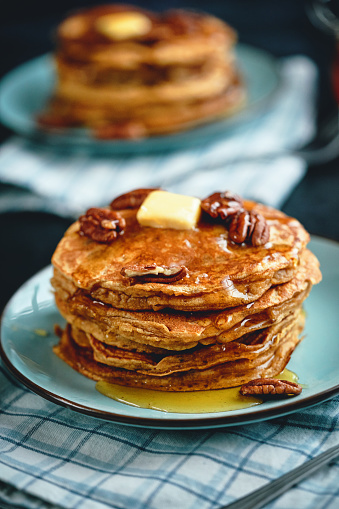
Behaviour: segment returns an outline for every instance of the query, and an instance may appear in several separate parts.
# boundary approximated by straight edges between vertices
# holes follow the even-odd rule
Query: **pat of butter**
[[[168,192],[159,190],[155,190],[149,194],[140,207],[137,213],[137,220],[141,226],[148,226],[158,228],[166,228],[184,230],[194,229],[199,219],[201,211],[201,201],[197,198]]]
[[[145,35],[151,28],[152,23],[148,17],[138,12],[118,12],[116,13],[104,15],[98,18],[95,23],[96,29],[102,34],[112,39],[119,40],[127,39],[132,37]]]

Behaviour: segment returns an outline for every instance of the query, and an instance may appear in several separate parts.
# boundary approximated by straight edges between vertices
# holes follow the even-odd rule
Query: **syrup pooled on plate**
[[[261,404],[263,399],[259,397],[243,396],[239,393],[239,387],[224,389],[204,391],[182,392],[168,392],[122,386],[104,381],[98,381],[95,388],[102,394],[117,401],[136,407],[156,410],[164,412],[177,413],[213,413],[238,410]],[[285,369],[282,373],[274,378],[278,378],[294,382],[297,382],[298,376],[289,370]]]

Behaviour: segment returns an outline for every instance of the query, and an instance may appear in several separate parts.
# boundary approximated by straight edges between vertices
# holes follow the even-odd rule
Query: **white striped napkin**
[[[170,191],[204,197],[212,191],[229,189],[245,197],[279,207],[306,173],[306,162],[293,153],[294,149],[300,147],[313,136],[315,128],[315,111],[316,67],[307,57],[295,56],[281,60],[282,83],[273,99],[264,111],[238,125],[227,133],[224,138],[179,152],[112,156],[97,156],[79,152],[73,154],[54,151],[46,146],[37,146],[25,139],[14,136],[0,148],[0,181],[18,186],[30,192],[22,193],[17,201],[13,195],[7,201],[0,203],[0,210],[39,209],[69,216],[77,216],[89,207],[106,205],[117,195],[133,188],[160,186]]]

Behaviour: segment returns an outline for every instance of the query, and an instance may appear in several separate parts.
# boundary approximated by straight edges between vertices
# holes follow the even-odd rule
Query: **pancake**
[[[151,104],[141,104],[132,111],[128,108],[118,106],[118,102],[93,104],[82,100],[70,100],[59,95],[54,97],[50,102],[48,113],[39,121],[45,127],[58,128],[78,126],[86,126],[94,130],[96,138],[138,137],[162,134],[180,131],[201,125],[212,119],[216,120],[228,117],[242,109],[246,101],[246,95],[243,83],[238,76],[234,76],[229,86],[219,94],[202,99],[188,100],[183,101],[182,99],[169,103],[160,102]],[[151,93],[146,95],[151,98]]]
[[[307,247],[309,235],[298,221],[270,207],[226,193],[215,193],[202,201],[193,197],[184,197],[152,189],[139,189],[116,198],[107,208],[87,210],[65,233],[53,255],[54,274],[51,281],[55,292],[55,302],[67,325],[54,352],[79,372],[91,378],[134,387],[147,387],[159,390],[182,391],[225,388],[245,383],[255,378],[276,376],[283,370],[299,341],[304,322],[303,303],[314,285],[321,280],[318,260]]]
[[[83,62],[93,62],[116,69],[134,69],[146,64],[158,66],[179,65],[193,65],[199,63],[216,54],[221,55],[231,49],[236,41],[236,32],[229,25],[213,16],[191,10],[175,9],[161,13],[156,13],[130,5],[112,4],[85,9],[67,17],[58,27],[58,47],[61,54],[70,61]],[[98,29],[98,20],[104,16],[109,16],[116,13],[139,14],[147,20],[150,26],[141,29],[139,33],[127,32],[120,38],[114,37],[114,32],[107,35]],[[137,19],[139,25],[141,20]]]
[[[219,95],[224,92],[232,81],[233,77],[228,64],[224,62],[216,62],[203,71],[186,73],[185,79],[168,81],[164,80],[150,85],[148,81],[144,82],[140,79],[135,83],[132,77],[130,82],[126,81],[112,85],[114,76],[112,74],[108,83],[98,85],[94,87],[88,80],[78,79],[78,76],[73,74],[66,79],[67,74],[60,82],[58,90],[59,96],[70,101],[78,101],[84,104],[87,102],[93,106],[101,106],[106,108],[116,104],[116,109],[136,108],[171,102],[182,102],[202,99]]]
[[[69,294],[73,294],[79,288],[90,294],[93,299],[121,309],[150,309],[157,310],[169,307],[176,310],[193,311],[225,308],[253,302],[273,285],[289,281],[298,270],[301,254],[309,239],[309,235],[298,221],[268,207],[246,201],[245,206],[250,210],[255,209],[265,217],[270,227],[270,239],[265,245],[259,247],[238,245],[228,241],[228,230],[224,225],[211,222],[203,215],[197,228],[189,231],[160,228],[141,227],[137,222],[135,209],[119,211],[126,222],[125,233],[110,244],[100,244],[80,234],[80,225],[77,221],[70,227],[57,247],[52,259],[57,279],[60,272],[67,281]],[[123,268],[151,263],[167,267],[171,265],[188,267],[186,277],[174,283],[135,282],[121,274]]]
[[[196,346],[198,343],[207,344],[215,342],[225,343],[233,340],[248,332],[266,327],[280,321],[291,312],[301,305],[311,290],[311,286],[320,281],[320,273],[317,258],[307,249],[303,255],[301,264],[295,276],[291,281],[271,288],[251,305],[244,305],[219,311],[189,313],[167,310],[155,312],[151,311],[132,311],[117,309],[105,304],[93,301],[90,297],[81,292],[77,292],[70,296],[54,278],[52,283],[56,291],[55,297],[58,308],[62,315],[68,322],[90,334],[99,340],[111,345],[120,346],[125,340],[172,350],[182,350]]]
[[[56,129],[79,126],[87,126],[97,138],[133,138],[180,131],[231,114],[243,107],[246,101],[246,87],[239,72],[234,51],[237,39],[235,31],[226,23],[210,15],[187,10],[177,10],[155,13],[128,5],[112,4],[85,9],[69,16],[58,26],[54,58],[57,80],[54,92],[45,110],[38,117],[38,124],[45,129]]]
[[[136,353],[134,351],[113,347],[95,339],[93,336],[89,335],[89,341],[93,351],[93,356],[95,361],[114,367],[120,367],[142,373],[158,376],[163,376],[178,372],[206,369],[226,362],[244,359],[251,360],[255,366],[257,361],[267,355],[270,351],[274,350],[281,337],[286,335],[289,330],[301,323],[300,310],[297,310],[282,321],[270,327],[265,328],[259,332],[253,332],[245,334],[238,339],[230,342],[226,345],[220,344],[201,346],[182,352],[167,352],[163,355],[158,354]]]
[[[60,343],[54,349],[56,354],[74,369],[94,380],[103,380],[120,385],[170,391],[186,391],[220,389],[244,384],[253,379],[264,376],[269,377],[274,376],[283,371],[292,353],[300,340],[300,333],[302,329],[302,315],[295,320],[279,334],[275,334],[270,330],[274,337],[274,341],[269,348],[265,347],[269,341],[270,333],[264,332],[258,337],[247,338],[250,344],[247,350],[266,350],[259,355],[252,356],[247,352],[240,352],[246,349],[246,338],[243,344],[239,344],[235,347],[231,344],[231,351],[240,353],[239,357],[235,357],[227,361],[227,354],[222,362],[207,368],[191,369],[182,372],[177,371],[161,376],[109,365],[95,360],[92,347],[81,347],[72,339],[72,328],[68,325],[62,335]],[[254,346],[257,338],[260,346]],[[129,367],[131,364],[131,359],[129,359]]]

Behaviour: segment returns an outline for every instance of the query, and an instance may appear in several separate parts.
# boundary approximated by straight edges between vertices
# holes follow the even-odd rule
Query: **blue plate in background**
[[[239,44],[236,49],[239,66],[247,87],[248,101],[245,109],[227,118],[185,131],[179,133],[161,136],[155,136],[141,140],[95,140],[87,129],[72,128],[58,132],[48,133],[38,128],[35,119],[37,114],[43,110],[53,92],[55,81],[55,74],[52,56],[48,55],[41,56],[22,65],[7,74],[0,83],[0,120],[8,127],[20,134],[32,137],[55,146],[86,147],[101,152],[119,153],[128,152],[136,153],[185,148],[226,135],[229,130],[235,128],[237,124],[242,123],[256,113],[262,110],[278,87],[280,80],[278,66],[274,58],[266,52],[249,46]]]

